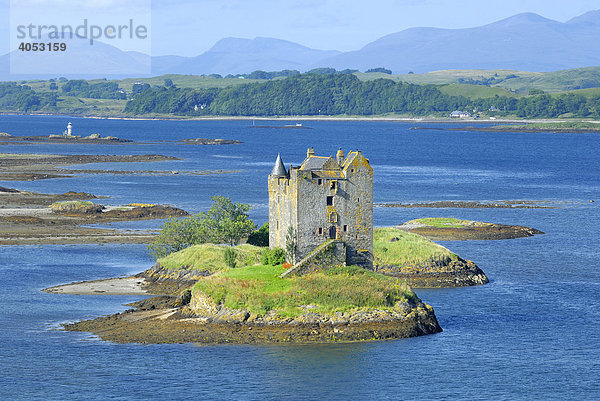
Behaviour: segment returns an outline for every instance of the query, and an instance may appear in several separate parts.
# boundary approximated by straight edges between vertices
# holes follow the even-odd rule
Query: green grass
[[[227,268],[224,257],[225,249],[227,249],[227,245],[205,244],[195,245],[157,260],[163,267],[170,269],[184,269],[205,270],[211,272],[215,272],[223,270]],[[233,248],[236,254],[236,259],[238,266],[245,266],[259,264],[260,260],[262,248],[247,244],[243,244]]]
[[[474,224],[476,222],[469,220],[464,220],[453,218],[443,218],[422,218],[409,221],[408,223],[422,224],[426,226],[433,227],[441,228],[448,227],[452,227],[456,228]]]
[[[462,96],[471,99],[491,98],[497,95],[499,96],[512,97],[518,97],[520,96],[503,88],[497,87],[490,87],[481,85],[461,84],[448,84],[440,87],[439,88],[441,92],[451,96]]]
[[[410,233],[391,227],[374,229],[374,236],[373,251],[376,264],[404,266],[415,266],[423,264],[433,260],[455,260],[459,257],[446,248],[431,241],[422,236]],[[397,241],[392,241],[392,239],[397,239]]]
[[[312,305],[311,312],[330,313],[376,308],[380,309],[393,308],[396,302],[411,299],[416,296],[405,283],[393,278],[374,273],[354,266],[329,270],[325,273],[319,273],[297,277],[287,278],[278,277],[284,269],[280,266],[252,266],[236,269],[230,269],[199,280],[193,288],[193,293],[199,292],[205,294],[218,304],[234,309],[245,309],[260,316],[274,309],[279,316],[293,317],[304,313],[302,306]]]

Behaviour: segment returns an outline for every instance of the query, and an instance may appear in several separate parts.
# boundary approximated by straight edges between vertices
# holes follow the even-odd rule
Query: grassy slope
[[[187,268],[195,270],[205,270],[211,272],[215,272],[223,270],[227,268],[224,258],[224,251],[229,247],[225,245],[205,244],[195,245],[157,260],[163,267],[170,269],[183,269]],[[235,246],[237,266],[244,266],[259,264],[262,248],[246,244]]]
[[[456,259],[459,257],[446,248],[431,241],[419,235],[410,233],[391,227],[374,229],[374,242],[373,251],[376,264],[404,266],[414,266],[424,264],[432,260]],[[391,239],[398,239],[392,242]]]
[[[526,95],[531,88],[540,89],[548,93],[553,93],[578,90],[573,89],[590,81],[600,81],[600,67],[587,67],[583,68],[548,72],[535,72],[504,70],[444,70],[431,72],[423,74],[408,74],[390,75],[382,73],[356,73],[360,80],[369,80],[383,78],[417,84],[435,84],[439,85],[457,83],[459,78],[479,80],[493,77],[504,80],[495,86]],[[506,79],[510,75],[516,75],[516,78]]]
[[[217,303],[223,303],[225,307],[236,309],[246,309],[255,314],[260,316],[271,310],[276,310],[279,316],[296,316],[305,312],[301,306],[314,305],[311,311],[315,312],[330,313],[373,308],[383,309],[392,308],[396,302],[407,300],[415,296],[408,286],[397,279],[370,272],[358,267],[349,267],[333,269],[326,272],[291,278],[280,278],[279,274],[284,270],[279,266],[252,266],[239,269],[227,270],[219,274],[200,279],[192,291],[200,291],[209,296]]]
[[[419,235],[410,233],[390,227],[374,228],[374,256],[385,264],[406,265],[416,265],[434,259],[449,258],[453,259],[457,256],[445,248]],[[193,246],[159,259],[157,262],[168,269],[183,269],[206,270],[210,272],[218,272],[226,269],[227,267],[224,261],[224,253],[227,245],[202,244]],[[262,248],[246,244],[233,247],[236,253],[237,267],[256,265],[260,263]],[[399,239],[391,243],[390,239]],[[422,219],[426,220],[436,220],[434,219]]]

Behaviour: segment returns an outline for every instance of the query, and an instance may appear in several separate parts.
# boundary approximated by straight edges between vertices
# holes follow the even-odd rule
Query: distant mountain
[[[562,23],[531,13],[520,14],[485,26],[463,29],[412,28],[382,37],[359,50],[343,53],[333,50],[318,50],[280,39],[258,37],[254,39],[226,38],[219,41],[209,50],[195,57],[169,56],[151,56],[137,52],[126,52],[108,44],[97,42],[90,47],[85,39],[68,41],[69,50],[77,50],[77,57],[59,53],[31,53],[15,51],[11,54],[18,57],[19,74],[9,75],[9,54],[0,56],[0,79],[11,80],[65,76],[69,78],[102,78],[144,77],[166,74],[191,74],[196,75],[217,73],[222,75],[249,73],[256,70],[275,71],[293,68],[302,72],[319,67],[333,67],[339,70],[348,69],[366,70],[377,67],[385,67],[397,74],[412,71],[416,73],[454,69],[505,69],[527,71],[553,71],[600,65],[600,10],[589,12]],[[39,66],[44,66],[44,72],[32,75],[26,72],[37,71]]]
[[[0,79],[9,80],[41,78],[50,78],[60,76],[71,78],[101,78],[145,77],[150,75],[173,74],[192,74],[196,75],[216,73],[224,75],[249,73],[256,70],[275,71],[290,69],[305,71],[310,65],[341,53],[337,51],[316,50],[289,41],[261,37],[253,39],[225,38],[217,42],[211,49],[196,57],[168,56],[159,56],[151,57],[143,53],[128,51],[122,51],[114,46],[96,41],[91,47],[85,39],[74,39],[66,41],[69,51],[62,53],[23,52],[16,50],[0,57]],[[18,72],[8,75],[12,55],[12,64]]]
[[[0,79],[7,80],[32,79],[38,78],[44,79],[62,76],[73,78],[92,78],[111,77],[142,76],[151,74],[150,56],[137,52],[125,52],[114,46],[97,41],[90,45],[88,40],[75,37],[62,39],[59,41],[66,43],[66,51],[27,51],[15,50],[0,57]]]
[[[159,70],[159,66],[153,67],[153,72],[188,74],[207,74],[216,73],[224,75],[248,73],[256,70],[275,71],[286,69],[306,70],[309,65],[318,63],[322,60],[339,54],[339,51],[316,50],[291,42],[278,39],[258,37],[254,39],[226,38],[219,41],[210,49],[201,55],[188,59],[177,65]]]
[[[600,65],[600,10],[589,12],[564,23],[551,20],[532,13],[519,14],[497,22],[480,27],[464,29],[414,28],[385,36],[356,51],[347,52],[316,63],[311,67],[333,67],[339,69],[351,68],[363,70],[375,67],[387,67],[395,73],[418,72],[452,69],[510,69],[530,71],[552,71],[573,68]]]

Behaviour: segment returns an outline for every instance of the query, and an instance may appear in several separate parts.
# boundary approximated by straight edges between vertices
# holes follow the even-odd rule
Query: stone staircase
[[[332,268],[346,265],[346,245],[342,240],[334,239],[330,239],[317,247],[304,258],[284,272],[280,277],[299,276],[320,271],[323,271]]]

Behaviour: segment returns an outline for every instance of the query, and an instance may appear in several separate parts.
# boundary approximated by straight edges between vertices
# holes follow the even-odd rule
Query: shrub
[[[269,265],[273,266],[285,263],[285,251],[280,248],[274,248],[272,249],[267,249],[263,250],[261,257],[261,263],[264,265]]]
[[[247,243],[252,245],[264,247],[269,247],[269,225],[270,224],[266,223],[258,229],[253,232],[248,236]]]
[[[236,266],[236,254],[233,248],[229,247],[225,250],[224,255],[224,259],[227,266],[231,268],[235,268]]]

